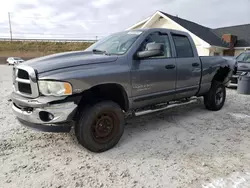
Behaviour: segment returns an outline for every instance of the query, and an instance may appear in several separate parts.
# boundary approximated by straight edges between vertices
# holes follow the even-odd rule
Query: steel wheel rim
[[[112,140],[113,138],[116,134],[118,130],[118,126],[117,125],[119,122],[119,120],[117,116],[114,112],[104,110],[104,111],[101,112],[97,114],[91,128],[92,130],[92,135],[95,141],[102,144],[106,143]]]
[[[216,105],[220,105],[223,101],[224,95],[223,89],[220,87],[216,90],[215,99]]]

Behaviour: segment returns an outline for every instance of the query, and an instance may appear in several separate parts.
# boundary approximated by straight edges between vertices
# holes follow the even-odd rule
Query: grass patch
[[[11,41],[13,42],[7,41],[0,41],[0,56],[3,57],[13,56],[26,57],[34,57],[46,55],[56,53],[70,51],[74,51],[83,50],[89,47],[92,43],[88,42],[46,42],[26,41]]]

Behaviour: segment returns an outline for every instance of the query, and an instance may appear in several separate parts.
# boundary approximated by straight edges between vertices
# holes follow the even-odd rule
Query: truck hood
[[[26,61],[21,64],[29,66],[36,70],[38,73],[42,73],[59,69],[70,67],[86,65],[94,64],[105,63],[116,61],[118,57],[113,55],[111,56],[103,54],[94,54],[93,52],[81,51],[76,51],[72,52],[68,52],[55,54],[42,57],[33,59]]]

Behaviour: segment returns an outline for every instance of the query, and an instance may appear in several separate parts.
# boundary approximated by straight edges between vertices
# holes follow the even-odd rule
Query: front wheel
[[[118,143],[123,133],[124,129],[124,115],[122,110],[119,105],[111,101],[104,101],[94,104],[93,106],[87,107],[82,111],[78,121],[77,122],[75,128],[75,133],[79,143],[87,149],[93,152],[103,152],[112,148]]]
[[[226,90],[225,85],[220,82],[213,82],[211,87],[209,91],[204,97],[204,104],[206,108],[213,111],[217,111],[221,109],[224,105],[226,97]]]

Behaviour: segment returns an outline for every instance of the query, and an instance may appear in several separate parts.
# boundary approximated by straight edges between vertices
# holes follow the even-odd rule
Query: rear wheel
[[[226,97],[226,90],[224,84],[220,83],[222,82],[215,82],[217,81],[213,82],[211,87],[209,91],[204,97],[204,104],[206,108],[213,111],[217,111],[221,109],[224,105]]]
[[[124,115],[119,105],[111,101],[103,101],[95,104],[89,107],[86,107],[82,112],[76,124],[75,130],[76,136],[80,144],[89,150],[93,152],[102,152],[110,149],[116,145],[119,141],[123,133],[124,129]]]

